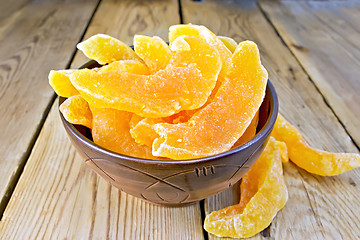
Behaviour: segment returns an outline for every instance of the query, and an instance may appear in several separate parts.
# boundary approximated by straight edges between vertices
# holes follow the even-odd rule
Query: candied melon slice
[[[77,48],[83,52],[87,57],[96,61],[102,65],[116,61],[121,60],[141,60],[131,48],[121,41],[115,38],[105,34],[97,34],[78,44]]]
[[[151,74],[153,74],[162,69],[165,69],[171,59],[172,53],[167,43],[160,38],[156,36],[155,37],[151,37],[140,35],[135,35],[134,40],[134,48],[135,52],[139,57],[143,59],[147,66],[149,67]]]
[[[310,147],[296,128],[286,121],[284,117],[279,114],[272,132],[272,136],[277,140],[285,142],[290,160],[300,167],[311,173],[323,176],[330,176],[337,175],[349,170],[360,167],[360,154],[350,153],[333,153],[320,150]]]
[[[237,44],[235,40],[229,37],[223,36],[217,36],[224,44],[231,52],[232,53],[234,52],[238,44]]]
[[[247,238],[257,234],[268,226],[276,215],[278,211],[284,207],[288,198],[287,188],[284,179],[281,158],[281,150],[278,146],[275,139],[270,137],[268,143],[263,152],[252,168],[244,175],[240,186],[241,190],[240,203],[236,205],[232,206],[213,212],[206,216],[204,223],[205,230],[220,237]]]
[[[99,108],[111,108],[133,112],[140,116],[157,118],[171,115],[185,109],[194,109],[203,105],[214,87],[216,79],[205,80],[202,73],[198,69],[195,64],[190,64],[186,67],[176,67],[169,64],[165,69],[159,71],[153,75],[141,75],[119,71],[104,72],[97,72],[87,69],[83,69],[75,72],[70,75],[70,80],[75,87],[88,102],[92,106]]]
[[[121,61],[116,61],[104,66],[103,66],[96,71],[101,72],[103,72],[120,71],[142,75],[147,75],[151,74],[149,69],[144,63],[137,60],[119,60]]]
[[[104,109],[92,108],[93,118],[93,123],[92,134],[94,142],[99,145],[105,148],[118,153],[140,158],[155,159],[156,157],[152,156],[151,148],[137,143],[135,141],[131,136],[129,131],[130,129],[129,123],[133,113],[111,109]]]
[[[62,70],[54,71],[56,70],[51,70],[48,77],[50,86],[53,88],[57,95],[68,98],[69,97],[80,94],[72,84],[69,78],[70,74],[76,70]]]
[[[57,95],[68,98],[69,97],[81,94],[77,90],[72,84],[70,80],[69,75],[78,70],[70,69],[68,70],[51,70],[48,77],[50,86],[53,88]],[[121,61],[116,61],[102,67],[93,69],[94,71],[103,72],[117,71],[121,71],[143,75],[149,75],[150,73],[148,68],[142,61],[136,60],[119,60]]]
[[[203,40],[192,37],[185,38],[192,50],[176,52],[165,69],[159,71],[152,75],[147,76],[117,71],[103,73],[85,69],[77,71],[70,75],[70,80],[75,87],[88,102],[93,106],[99,108],[111,108],[133,112],[140,116],[153,118],[169,116],[181,111],[182,110],[190,110],[198,108],[204,105],[216,84],[218,75],[221,68],[221,60],[217,51]]]
[[[225,78],[211,102],[192,116],[188,122],[176,124],[159,123],[155,124],[154,129],[160,136],[153,141],[153,155],[167,157],[173,159],[190,159],[213,155],[223,152],[231,148],[237,140],[243,134],[258,110],[264,98],[268,75],[266,70],[262,66],[260,60],[259,52],[256,44],[250,41],[245,41],[240,43],[233,55],[230,71]]]
[[[89,104],[79,95],[74,95],[76,96],[72,96],[67,99],[61,104],[59,108],[65,119],[69,122],[73,124],[76,124],[85,126],[91,129],[92,127],[92,119],[93,121],[92,113],[90,109]]]
[[[187,36],[191,36],[196,37],[202,39],[215,48],[219,53],[222,60],[223,65],[229,64],[231,60],[231,53],[230,51],[220,39],[212,32],[207,28],[205,26],[188,24],[184,24],[180,25],[174,25],[169,28],[169,41],[172,46],[172,42],[177,38],[184,35]]]

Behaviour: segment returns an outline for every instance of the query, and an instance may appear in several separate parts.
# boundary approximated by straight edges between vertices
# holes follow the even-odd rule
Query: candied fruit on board
[[[205,230],[220,237],[247,238],[253,236],[269,226],[278,211],[284,207],[288,198],[288,194],[283,175],[281,150],[277,144],[275,139],[270,137],[268,142],[262,154],[250,170],[243,176],[240,188],[241,192],[239,204],[235,205],[213,212],[206,216],[204,223]]]
[[[360,167],[360,154],[350,153],[333,153],[316,149],[309,146],[297,129],[288,122],[287,122],[283,116],[279,114],[276,121],[274,128],[271,135],[277,140],[285,142],[290,160],[300,167],[311,173],[323,176],[333,176],[355,168]]]

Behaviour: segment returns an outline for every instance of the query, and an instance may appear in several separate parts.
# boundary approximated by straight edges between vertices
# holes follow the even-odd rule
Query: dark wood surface
[[[157,35],[167,40],[168,26],[180,23],[203,24],[217,34],[232,37],[238,42],[248,39],[256,42],[259,46],[263,63],[269,72],[269,76],[279,95],[281,113],[304,134],[305,138],[312,146],[330,151],[359,153],[360,101],[358,93],[360,89],[360,36],[360,1],[238,1],[232,0],[218,1],[212,0],[194,1],[188,0],[118,1],[112,0],[94,1],[20,1],[12,2],[0,0],[0,125],[3,134],[0,145],[0,239],[218,239],[202,229],[205,214],[236,203],[239,199],[238,186],[196,204],[181,208],[170,208],[152,205],[115,189],[85,166],[68,139],[59,119],[55,95],[49,86],[47,76],[51,69],[77,68],[88,60],[76,50],[76,44],[96,33],[106,33],[132,45],[133,34]],[[360,210],[360,169],[356,169],[335,177],[321,177],[310,174],[287,162],[283,167],[290,200],[274,219],[270,227],[251,239],[360,239],[360,221],[358,217]]]

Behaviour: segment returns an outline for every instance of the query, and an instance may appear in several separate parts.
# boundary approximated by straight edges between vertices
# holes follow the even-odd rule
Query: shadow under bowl
[[[60,111],[61,119],[68,135],[87,165],[111,184],[122,191],[152,203],[170,206],[180,206],[202,200],[225,190],[240,180],[256,161],[262,152],[275,123],[278,112],[278,101],[276,92],[273,85],[268,81],[266,91],[266,95],[259,111],[259,122],[256,135],[251,140],[240,146],[217,155],[189,160],[171,160],[173,161],[141,159],[116,153],[101,147],[93,142],[90,130],[82,126],[72,124],[66,121]],[[96,62],[90,61],[81,68],[93,68],[99,66]],[[65,98],[60,97],[59,104],[63,102]]]

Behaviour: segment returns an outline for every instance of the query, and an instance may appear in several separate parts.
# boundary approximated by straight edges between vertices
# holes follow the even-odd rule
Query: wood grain
[[[57,102],[52,108],[7,208],[0,224],[0,239],[150,239],[204,239],[199,203],[180,208],[172,208],[153,205],[131,196],[112,187],[90,170],[78,155],[68,139],[59,119]],[[99,32],[106,33],[118,38],[130,44],[134,33],[139,33],[166,37],[169,25],[179,22],[177,1],[104,1],[100,5],[86,33],[85,38]],[[87,60],[79,53],[72,64],[74,68],[80,66]]]
[[[16,3],[1,0],[0,23],[0,126],[1,131],[0,148],[1,157],[0,162],[0,216],[6,203],[30,150],[48,107],[53,98],[54,94],[48,83],[47,77],[51,68],[65,68],[73,55],[74,45],[79,41],[97,3],[97,0],[85,1],[81,0],[73,1],[16,1]],[[72,11],[77,8],[81,8],[81,11]]]
[[[132,1],[128,0],[124,1],[109,0],[101,3],[101,7],[99,10],[103,14],[96,14],[92,23],[88,29],[84,37],[84,40],[98,33],[103,33],[119,39],[129,45],[133,45],[133,36],[136,34],[151,36],[158,36],[168,42],[168,29],[171,25],[178,24],[180,21],[178,6],[177,1],[173,0],[169,1],[154,1],[154,4],[149,1]],[[80,52],[78,51],[72,64],[72,68],[77,68],[89,60]]]
[[[260,5],[267,15],[285,42],[302,65],[321,92],[326,100],[343,124],[358,146],[360,146],[360,101],[360,96],[358,93],[360,89],[360,6],[360,1],[325,1],[327,2],[311,1],[302,2],[294,1],[289,2],[267,1],[260,1]]]
[[[188,1],[182,1],[183,17],[184,21],[207,26],[217,34],[232,37],[237,41],[249,39],[254,41],[259,45],[262,61],[269,73],[269,77],[277,91],[280,103],[280,111],[289,121],[300,129],[306,139],[311,145],[325,150],[337,152],[359,152],[317,89],[289,50],[281,41],[272,27],[267,21],[255,3],[250,1],[222,1],[222,5],[210,0],[199,2]],[[268,229],[261,234],[256,235],[253,239],[269,238],[274,239],[357,239],[360,235],[359,220],[357,219],[360,203],[360,169],[353,170],[335,177],[320,177],[309,174],[290,163],[285,165],[285,175],[290,198],[284,209],[280,211]],[[233,193],[230,191],[208,199],[205,203],[206,213],[217,210],[235,203],[237,192]],[[208,239],[220,239],[210,234]]]

